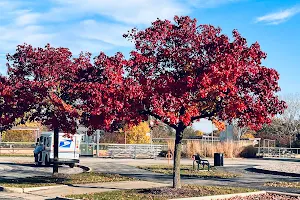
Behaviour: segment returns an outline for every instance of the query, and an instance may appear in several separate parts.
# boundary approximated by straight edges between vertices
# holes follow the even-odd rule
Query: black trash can
[[[214,153],[214,166],[223,166],[224,164],[223,159],[224,161],[224,154],[222,153]]]

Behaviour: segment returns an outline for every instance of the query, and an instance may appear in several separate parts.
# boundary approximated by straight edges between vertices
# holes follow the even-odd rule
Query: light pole
[[[152,130],[154,125],[154,121],[151,119],[151,115],[149,119],[150,131],[150,147],[151,151],[153,154],[154,156],[153,147],[152,134]]]
[[[96,133],[96,146],[97,144],[96,149],[97,153],[97,157],[99,157],[99,146],[100,134],[100,130],[97,130]]]
[[[125,138],[125,147],[126,145],[126,138],[127,132],[126,131],[124,132]]]
[[[150,126],[150,139],[151,149],[152,147],[153,142],[152,139],[152,131],[154,124],[154,123],[150,118],[150,124],[149,122]]]
[[[214,152],[214,148],[213,150],[214,147],[213,140],[213,125],[214,127],[213,122],[212,120],[212,149],[211,147],[212,151],[212,158],[214,155],[213,156]]]
[[[4,128],[4,126],[0,126],[0,144],[2,141],[2,135]]]

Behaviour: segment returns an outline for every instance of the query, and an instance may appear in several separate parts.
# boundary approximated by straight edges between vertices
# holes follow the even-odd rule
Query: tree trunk
[[[54,128],[54,158],[53,162],[54,160],[53,167],[53,174],[57,174],[58,172],[58,158],[59,142],[59,128],[55,127],[57,128]]]
[[[176,129],[175,149],[174,152],[174,160],[173,177],[173,188],[181,188],[180,175],[180,162],[181,156],[182,144],[183,130],[181,129]]]

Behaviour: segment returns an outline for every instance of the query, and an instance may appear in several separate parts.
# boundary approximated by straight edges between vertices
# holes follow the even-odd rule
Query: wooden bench
[[[200,165],[202,165],[203,170],[206,164],[208,168],[208,172],[210,169],[210,165],[209,161],[201,158],[200,155],[193,155],[193,171],[195,168],[195,161],[197,164],[197,170],[201,169],[200,168]]]

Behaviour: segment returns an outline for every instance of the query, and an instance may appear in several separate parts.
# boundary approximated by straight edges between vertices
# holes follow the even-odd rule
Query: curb
[[[284,176],[299,177],[300,177],[300,174],[296,173],[285,172],[275,171],[263,169],[255,168],[257,167],[254,167],[250,168],[245,169],[252,172],[267,174],[277,175]]]
[[[58,185],[54,186],[48,186],[38,187],[24,188],[8,187],[4,187],[0,186],[1,190],[4,191],[8,192],[23,193],[31,192],[35,191],[44,190],[51,189],[55,188],[68,187],[67,185]]]
[[[92,168],[82,165],[77,164],[74,166],[80,168],[84,170],[84,172],[89,172],[87,173],[92,172]]]
[[[59,185],[48,186],[36,187],[21,188],[13,187],[6,187],[0,186],[0,191],[12,192],[19,193],[24,193],[36,191],[42,190],[46,190],[55,188],[68,187],[68,185],[64,185],[63,184]],[[85,170],[83,171],[88,173],[92,171],[92,168],[86,166],[80,165],[75,165],[75,166]],[[58,197],[56,198],[60,198],[62,197]],[[66,199],[65,197],[64,199]]]

